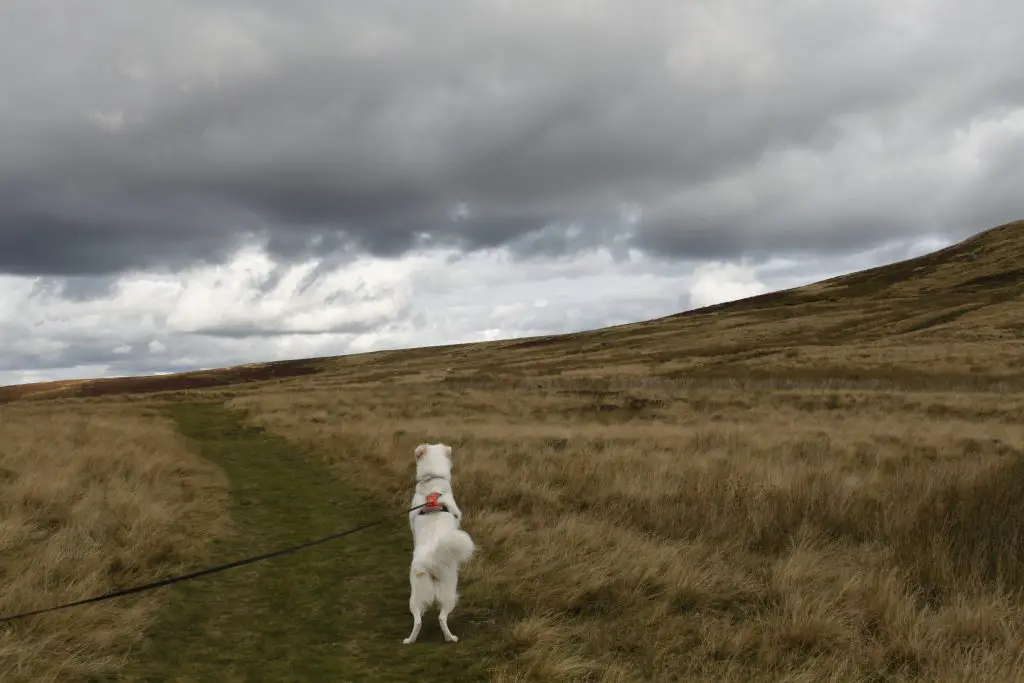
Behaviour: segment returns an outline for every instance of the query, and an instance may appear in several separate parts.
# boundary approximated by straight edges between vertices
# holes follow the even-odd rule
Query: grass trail
[[[401,511],[383,507],[373,494],[337,480],[319,461],[286,440],[240,424],[237,416],[220,404],[178,404],[169,409],[183,433],[195,442],[202,454],[224,469],[231,481],[233,535],[215,545],[207,563],[219,563],[316,538],[392,513],[394,520],[338,540],[291,555],[227,571],[166,589],[173,592],[143,651],[133,654],[124,679],[151,681],[419,681],[425,677],[469,682],[487,680],[478,663],[486,659],[486,618],[461,604],[449,623],[462,640],[456,644],[445,644],[434,621],[426,620],[419,642],[409,647],[400,643],[409,630],[407,567],[412,546],[407,523]]]

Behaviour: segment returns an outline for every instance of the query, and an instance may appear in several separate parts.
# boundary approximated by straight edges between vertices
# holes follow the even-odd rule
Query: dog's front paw
[[[445,637],[448,642],[454,643],[458,642],[459,638],[453,634],[449,637]]]
[[[411,638],[406,638],[401,642],[406,645],[411,644],[415,641]]]

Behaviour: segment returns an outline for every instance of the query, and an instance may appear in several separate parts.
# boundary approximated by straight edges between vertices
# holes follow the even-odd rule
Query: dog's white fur
[[[459,566],[469,560],[475,550],[475,544],[469,535],[460,528],[462,514],[455,501],[451,487],[452,449],[447,444],[420,444],[414,451],[417,481],[411,507],[415,507],[426,502],[426,496],[434,491],[440,493],[439,501],[448,510],[420,514],[420,509],[409,513],[414,542],[414,550],[410,570],[410,582],[411,592],[409,605],[414,621],[412,632],[403,642],[407,644],[414,643],[419,635],[424,611],[436,602],[439,608],[439,625],[447,642],[457,642],[458,638],[449,629],[447,619],[458,601],[457,587]]]

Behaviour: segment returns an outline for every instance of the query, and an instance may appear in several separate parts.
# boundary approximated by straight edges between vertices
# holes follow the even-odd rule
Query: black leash
[[[233,568],[246,565],[292,553],[337,539],[385,522],[386,517],[365,524],[315,540],[260,555],[231,562],[129,588],[115,591],[74,602],[0,618],[1,623],[81,605],[93,603],[163,587]],[[407,514],[424,507],[427,503],[409,509],[404,513]]]

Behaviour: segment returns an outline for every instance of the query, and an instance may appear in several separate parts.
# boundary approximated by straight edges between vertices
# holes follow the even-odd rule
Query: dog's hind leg
[[[403,644],[410,644],[416,641],[422,626],[422,618],[424,610],[433,600],[432,582],[429,576],[414,569],[410,574],[410,586],[411,590],[409,606],[414,622],[412,631],[408,637],[403,640]]]
[[[449,612],[445,611],[441,611],[439,615],[439,624],[444,636],[445,640],[453,643],[458,641],[458,637],[451,632],[447,623],[447,619]]]
[[[422,626],[422,609],[418,602],[410,601],[410,608],[414,621],[412,630],[409,636],[403,640],[403,644],[411,644],[415,642],[418,636]]]
[[[457,574],[446,578],[438,587],[439,616],[438,619],[439,625],[446,641],[453,643],[458,642],[458,637],[453,634],[448,626],[447,619],[457,603]]]

